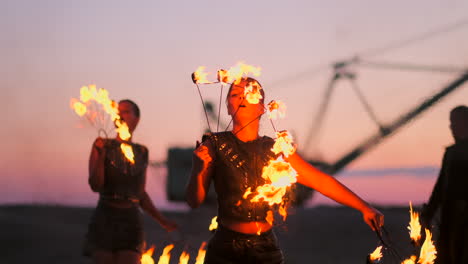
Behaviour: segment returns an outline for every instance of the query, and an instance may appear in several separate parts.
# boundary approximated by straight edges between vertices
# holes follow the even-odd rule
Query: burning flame
[[[279,101],[272,100],[268,105],[268,115],[269,119],[275,120],[279,117],[280,118],[284,118],[285,116],[286,107],[284,103],[278,100]]]
[[[202,242],[202,243],[199,249],[195,264],[203,264],[204,262],[205,257],[206,253],[205,246],[206,246],[206,242]]]
[[[243,76],[248,74],[251,73],[255,76],[259,76],[261,72],[261,68],[248,65],[242,62],[238,62],[236,66],[231,67],[228,71],[227,74],[229,77],[229,82],[234,82],[235,84],[239,84]]]
[[[90,85],[81,87],[80,92],[80,98],[81,102],[76,99],[72,98],[71,101],[71,106],[79,116],[89,115],[88,118],[93,123],[97,115],[97,112],[92,110],[88,107],[91,103],[93,101],[100,105],[104,111],[104,112],[108,114],[116,126],[116,131],[122,140],[127,140],[132,136],[127,125],[120,117],[118,114],[118,106],[116,102],[110,99],[108,91],[102,88],[98,89],[97,90],[96,85]],[[129,161],[134,165],[134,156],[132,147],[128,144],[122,143],[121,146],[122,152]]]
[[[254,82],[249,82],[245,88],[244,89],[244,94],[247,101],[251,104],[258,104],[263,97],[260,92],[261,88],[262,89],[260,85],[256,81]]]
[[[266,179],[266,184],[257,187],[254,193],[249,186],[242,197],[247,200],[249,196],[251,202],[259,202],[263,201],[267,202],[270,206],[275,205],[279,205],[279,213],[283,216],[283,220],[286,220],[287,213],[283,199],[289,187],[297,181],[297,172],[292,167],[289,162],[284,161],[283,157],[281,155],[275,160],[270,160],[266,166],[262,169],[262,178]],[[295,149],[292,145],[292,140],[287,131],[277,132],[277,136],[272,151],[276,154],[283,153],[285,156],[293,153]],[[266,221],[271,224],[273,223],[273,212],[268,210]]]
[[[223,69],[219,69],[217,73],[217,77],[218,81],[224,84],[230,83],[229,82],[229,75],[228,71],[227,71]]]
[[[421,248],[420,254],[419,258],[418,263],[423,264],[433,264],[436,257],[437,252],[435,247],[432,241],[432,236],[431,232],[427,229],[425,229],[426,238]]]
[[[381,259],[382,258],[382,254],[381,249],[382,251],[382,246],[380,246],[376,248],[369,256],[370,260],[373,261],[377,261]]]
[[[163,250],[163,252],[159,259],[158,264],[169,264],[171,253],[170,255],[170,251],[174,248],[174,245],[172,244],[168,244]]]
[[[415,264],[416,262],[417,257],[413,255],[411,257],[403,261],[401,264]]]
[[[273,225],[274,218],[273,213],[270,209],[269,211],[267,211],[266,221],[271,225]]]
[[[179,259],[179,264],[188,264],[189,258],[190,260],[190,256],[187,252],[183,251],[181,254],[181,255]]]
[[[228,70],[221,69],[217,71],[217,76],[218,82],[221,82],[223,84],[232,83],[239,84],[242,78],[242,77],[246,77],[249,73],[253,74],[255,76],[259,76],[262,68],[249,65],[242,62],[238,62],[235,66],[232,67]],[[199,66],[196,71],[192,73],[192,81],[197,84],[210,84],[214,82],[208,80],[207,77],[209,73],[205,72],[205,66]]]
[[[283,131],[276,132],[276,137],[275,142],[273,146],[272,151],[276,154],[282,153],[285,157],[287,157],[295,152],[296,149],[294,145],[293,146],[293,141],[292,137],[287,130],[283,130]]]
[[[208,82],[207,75],[210,73],[204,72],[205,68],[204,66],[199,66],[196,71],[192,74],[192,79],[194,83],[206,84],[213,83],[209,81]]]
[[[123,143],[120,145],[122,153],[124,153],[125,157],[127,158],[130,163],[134,164],[135,162],[134,158],[134,154],[132,150],[132,146],[125,143]]]
[[[417,243],[421,237],[421,226],[419,222],[419,216],[417,212],[413,212],[413,210],[411,202],[410,203],[410,222],[408,228],[411,240]]]
[[[142,254],[141,259],[141,264],[154,264],[154,261],[152,257],[155,247],[154,245],[144,253]]]
[[[82,116],[85,114],[86,114],[87,109],[86,105],[77,100],[73,98],[71,100],[71,106],[75,111],[77,115],[81,117]]]
[[[217,229],[218,228],[217,217],[218,216],[216,216],[212,218],[211,223],[209,227],[209,231],[212,231]]]

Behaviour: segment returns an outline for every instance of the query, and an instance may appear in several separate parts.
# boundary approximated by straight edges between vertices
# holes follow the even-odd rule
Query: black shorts
[[[130,250],[142,253],[144,246],[144,239],[142,215],[137,204],[129,208],[116,208],[108,205],[102,202],[99,202],[97,207],[93,214],[89,224],[83,253],[86,256],[91,256],[94,250],[102,250],[114,252],[124,250]]]
[[[219,225],[214,236],[209,241],[205,258],[205,264],[232,264],[236,263],[257,264],[280,264],[284,263],[283,255],[281,250],[278,245],[276,237],[272,230],[261,234],[262,235],[249,234],[245,234],[233,231],[221,225]]]

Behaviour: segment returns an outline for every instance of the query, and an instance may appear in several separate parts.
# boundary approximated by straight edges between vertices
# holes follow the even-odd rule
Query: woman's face
[[[235,84],[230,91],[227,98],[227,106],[228,114],[235,117],[244,118],[249,117],[254,118],[264,113],[264,109],[263,100],[262,100],[257,104],[250,104],[246,99],[244,94],[245,86],[247,85],[247,81],[243,80],[239,84]]]
[[[127,124],[131,133],[134,131],[139,121],[139,117],[136,116],[134,109],[131,103],[127,102],[120,102],[118,106],[119,115],[122,120]]]

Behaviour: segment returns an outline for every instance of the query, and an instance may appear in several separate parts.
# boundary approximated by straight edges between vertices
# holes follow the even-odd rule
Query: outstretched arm
[[[339,203],[350,207],[356,209],[362,213],[364,220],[371,228],[373,230],[382,226],[384,222],[383,214],[371,206],[338,181],[333,177],[319,170],[311,165],[298,154],[295,153],[286,159],[298,173],[297,179],[299,183],[314,189]]]
[[[193,151],[192,166],[191,175],[188,183],[186,187],[186,200],[190,207],[195,208],[199,207],[205,199],[211,182],[211,175],[213,170],[214,150],[213,146],[209,140],[205,140],[202,144],[197,143],[197,148]]]
[[[105,146],[104,148],[105,143],[105,139],[99,137],[94,141],[90,155],[89,164],[89,173],[88,182],[91,188],[95,192],[99,192],[104,184],[105,177],[104,176],[105,171],[104,170],[104,164],[106,153]]]
[[[157,209],[149,196],[146,191],[145,191],[142,196],[140,201],[140,205],[143,210],[147,213],[165,229],[169,232],[173,231],[173,230],[177,229],[177,224],[169,220],[162,215],[158,209]]]

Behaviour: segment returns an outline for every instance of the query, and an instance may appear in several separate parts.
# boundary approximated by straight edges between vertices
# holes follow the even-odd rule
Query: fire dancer
[[[468,106],[457,106],[450,111],[450,128],[456,144],[447,147],[443,157],[442,166],[436,183],[428,203],[424,208],[422,216],[425,225],[430,225],[438,208],[440,208],[439,238],[436,243],[438,254],[436,263],[450,264],[455,263],[468,263],[468,193],[466,189],[468,186]]]
[[[187,202],[193,208],[197,208],[205,199],[212,180],[217,194],[218,206],[218,229],[208,244],[205,264],[234,263],[265,263],[272,264],[284,262],[282,253],[278,245],[276,237],[272,231],[272,222],[266,220],[271,217],[271,208],[267,202],[253,202],[243,197],[248,189],[254,190],[265,183],[265,179],[261,177],[263,168],[268,162],[278,156],[271,151],[275,140],[266,136],[259,136],[260,117],[264,114],[264,91],[260,88],[261,98],[259,103],[250,103],[244,92],[246,87],[260,85],[254,78],[243,78],[238,82],[234,82],[230,87],[226,100],[228,114],[232,116],[233,126],[231,131],[210,134],[202,140],[201,144],[197,142],[197,147],[194,152],[192,172],[187,188]],[[356,209],[362,212],[365,222],[373,229],[379,229],[383,224],[383,215],[360,198],[332,177],[313,167],[296,153],[284,157],[298,173],[297,182],[315,189],[338,202]]]
[[[140,263],[141,254],[144,249],[144,237],[142,217],[139,206],[150,215],[167,231],[171,231],[177,228],[176,224],[168,220],[157,210],[145,189],[146,173],[148,162],[148,150],[145,146],[131,142],[131,137],[126,143],[132,146],[134,154],[134,164],[125,158],[119,145],[124,141],[118,136],[114,139],[96,138],[91,151],[89,163],[89,184],[92,190],[99,193],[99,199],[97,207],[92,216],[88,229],[84,251],[85,255],[91,257],[96,264],[115,263],[135,264]],[[118,107],[119,116],[127,125],[132,135],[140,119],[140,109],[133,101],[127,99],[119,102]]]

